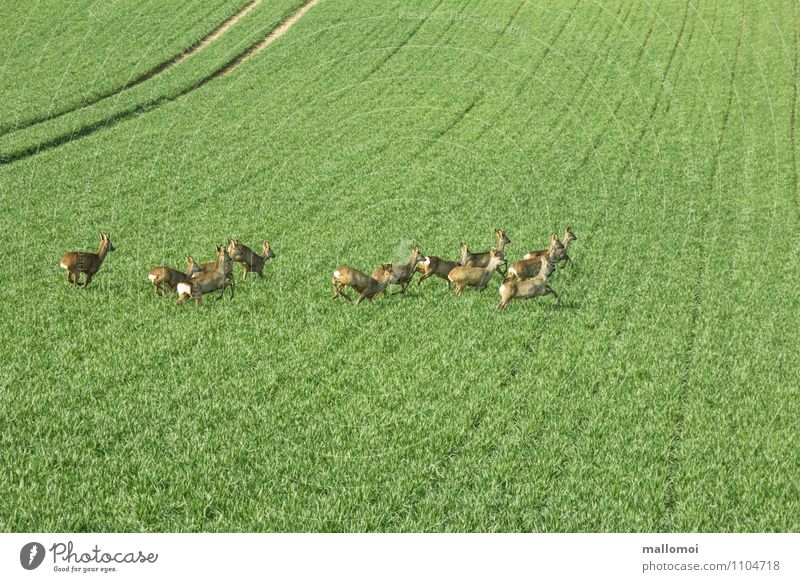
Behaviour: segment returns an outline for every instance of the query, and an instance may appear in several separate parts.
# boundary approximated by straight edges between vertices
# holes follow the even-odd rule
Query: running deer
[[[464,256],[464,243],[462,243],[462,258],[464,261],[461,266],[476,267],[484,267],[488,266],[490,259],[490,252],[472,253],[466,252],[466,256]],[[496,229],[495,232],[497,238],[497,242],[495,248],[500,255],[500,256],[504,258],[504,250],[505,246],[511,243],[504,230],[500,229]],[[500,272],[504,274],[504,271],[500,270]]]
[[[177,288],[179,295],[176,307],[180,306],[190,297],[194,299],[197,306],[202,305],[202,296],[220,289],[221,293],[216,300],[223,299],[226,287],[231,288],[231,299],[233,299],[234,293],[233,287],[226,284],[232,263],[232,259],[223,245],[217,245],[217,258],[213,270],[196,273],[189,281],[178,283]]]
[[[108,252],[114,251],[115,249],[107,233],[101,233],[101,242],[97,253],[81,252],[71,252],[67,253],[61,258],[60,267],[67,270],[67,279],[68,283],[73,284],[77,287],[86,287],[91,281],[93,277],[99,270]],[[80,273],[85,273],[86,277],[83,284],[79,283]]]
[[[504,280],[499,289],[501,300],[497,307],[499,309],[505,309],[510,301],[515,298],[522,299],[553,294],[556,298],[556,303],[560,302],[560,297],[547,283],[547,278],[549,274],[555,266],[550,257],[543,256],[539,258],[540,264],[540,269],[538,275],[530,279],[521,280],[510,277]]]
[[[424,257],[416,245],[410,246],[411,255],[407,263],[397,264],[392,264],[392,275],[390,280],[390,284],[395,284],[400,285],[401,289],[396,293],[404,293],[413,278],[417,264],[423,261]],[[372,274],[372,278],[376,278],[376,271],[382,267],[378,267]]]
[[[171,291],[175,291],[178,284],[188,282],[194,274],[200,271],[199,267],[191,256],[186,259],[188,268],[185,273],[165,266],[154,267],[148,274],[148,278],[154,286],[155,292],[158,296],[163,296],[163,290],[162,286],[164,285]]]
[[[551,243],[548,249],[540,251],[536,251],[527,254],[525,259],[515,262],[508,270],[508,276],[520,279],[526,279],[534,277],[538,274],[541,266],[541,258],[553,259],[550,262],[554,268],[562,253],[563,245],[558,239],[557,233],[552,233],[551,238]]]
[[[393,267],[390,262],[379,266],[373,272],[373,277],[369,276],[359,270],[347,267],[343,267],[334,271],[332,279],[333,291],[332,299],[341,296],[352,304],[352,300],[344,291],[344,287],[352,287],[359,295],[356,304],[360,303],[365,299],[371,302],[374,297],[384,292],[393,277]]]
[[[458,261],[449,261],[433,256],[426,256],[421,262],[416,265],[416,270],[422,274],[417,281],[418,286],[425,280],[433,276],[439,277],[445,281],[449,290],[451,283],[448,278],[449,273],[460,264]]]
[[[476,287],[478,291],[483,291],[491,278],[497,267],[505,262],[503,254],[494,248],[489,251],[489,261],[487,267],[479,267],[459,266],[454,268],[448,275],[448,280],[456,284],[456,295],[460,295],[466,286]]]
[[[244,270],[243,275],[243,280],[246,280],[249,272],[255,272],[263,279],[263,269],[266,262],[276,256],[267,241],[263,241],[262,246],[262,254],[258,255],[250,248],[234,239],[229,241],[228,252],[233,260],[242,264]]]
[[[563,240],[559,242],[555,251],[552,250],[552,246],[548,249],[530,252],[525,255],[524,259],[535,259],[547,253],[554,253],[555,263],[562,261],[571,261],[571,259],[568,255],[567,252],[570,242],[578,239],[574,234],[569,226],[567,226],[564,231]],[[557,235],[553,232],[552,236],[557,238]]]

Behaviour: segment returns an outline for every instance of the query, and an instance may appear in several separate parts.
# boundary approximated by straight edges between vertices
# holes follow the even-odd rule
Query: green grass
[[[796,531],[800,525],[796,444],[800,249],[796,138],[798,35],[793,4],[526,2],[366,2],[321,0],[281,39],[234,71],[174,100],[170,98],[253,42],[300,3],[270,4],[200,60],[142,84],[121,100],[2,138],[0,152],[33,146],[157,99],[149,111],[0,167],[0,208],[8,255],[0,269],[6,288],[0,376],[0,530],[85,531]],[[330,273],[344,264],[369,271],[380,262],[405,259],[411,242],[428,254],[454,258],[461,240],[487,251],[496,226],[509,232],[508,258],[516,260],[568,223],[575,232],[573,263],[550,282],[564,297],[520,301],[497,313],[497,280],[483,293],[448,294],[440,279],[358,308],[330,298]],[[266,237],[279,256],[265,266],[265,279],[239,282],[234,302],[207,301],[202,309],[157,298],[145,279],[150,266],[181,265],[186,254],[210,261],[215,244],[234,236],[254,246]],[[87,290],[69,289],[57,261],[65,250],[95,249],[102,229],[118,247]]]

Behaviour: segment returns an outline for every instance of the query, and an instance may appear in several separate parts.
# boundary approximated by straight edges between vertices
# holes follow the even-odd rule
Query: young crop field
[[[799,29],[797,1],[627,1],[303,0],[64,3],[0,4],[0,224],[5,242],[0,309],[0,531],[797,531],[800,527],[800,393],[800,196],[797,143]],[[405,262],[413,244],[425,254],[456,261],[462,240],[476,253],[495,245],[495,229],[506,230],[508,267],[567,227],[572,227],[571,260],[547,279],[561,297],[536,297],[498,310],[500,277],[458,296],[438,277],[357,306],[331,297],[334,270]],[[276,253],[259,279],[234,266],[235,298],[175,307],[177,295],[156,296],[147,274],[157,264],[183,269],[187,255],[206,262],[232,237],[258,250],[267,239]],[[95,251],[105,231],[115,246],[87,288],[69,286],[59,261],[66,251]],[[244,8],[248,12],[218,35],[213,32]]]

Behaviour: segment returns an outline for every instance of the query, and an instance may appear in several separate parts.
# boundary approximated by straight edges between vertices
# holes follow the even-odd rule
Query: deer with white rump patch
[[[541,258],[547,258],[554,269],[557,261],[562,254],[563,246],[558,238],[557,233],[552,233],[551,238],[551,242],[549,248],[541,251],[535,251],[525,256],[536,255],[516,262],[508,269],[508,276],[520,279],[526,279],[534,277],[539,273],[541,266]]]
[[[223,298],[226,288],[231,288],[231,299],[233,299],[234,291],[232,286],[226,285],[232,262],[231,258],[224,246],[217,245],[217,257],[213,270],[196,273],[189,281],[178,283],[177,288],[179,295],[176,307],[180,306],[190,297],[194,299],[197,306],[202,305],[202,295],[221,290],[218,300]]]
[[[340,296],[352,304],[352,300],[344,291],[344,287],[352,287],[359,295],[356,304],[360,303],[365,299],[371,302],[374,297],[384,292],[393,276],[391,262],[378,266],[373,272],[373,276],[369,276],[355,268],[343,267],[335,270],[331,281],[333,286],[333,298]]]
[[[243,280],[245,280],[250,272],[256,272],[262,279],[264,265],[268,259],[275,258],[275,254],[267,241],[263,241],[262,246],[262,254],[258,255],[250,248],[234,239],[229,241],[228,252],[233,260],[242,264],[244,270],[243,275]]]
[[[71,252],[67,253],[61,258],[60,267],[67,270],[67,282],[76,286],[86,287],[91,281],[93,277],[99,270],[108,252],[114,251],[115,249],[107,233],[101,233],[101,242],[97,253],[81,252]],[[79,283],[80,274],[85,272],[86,278],[83,284]]]
[[[532,278],[521,280],[514,277],[510,277],[504,280],[499,289],[501,300],[497,307],[499,309],[505,309],[510,301],[515,298],[522,299],[553,294],[556,298],[556,303],[560,302],[560,297],[547,283],[548,274],[553,270],[554,264],[549,257],[543,256],[539,258],[540,264],[540,269],[538,275]]]
[[[433,256],[425,256],[422,261],[417,264],[416,269],[421,275],[417,281],[418,286],[425,280],[433,276],[439,277],[445,281],[449,290],[451,283],[448,278],[449,273],[460,264],[458,261],[449,261]]]
[[[501,252],[494,248],[489,251],[489,261],[487,267],[475,267],[459,266],[452,269],[448,276],[449,281],[456,285],[456,295],[460,295],[466,286],[476,287],[477,291],[481,291],[485,288],[498,266],[506,262]]]
[[[185,273],[165,266],[159,266],[152,269],[148,274],[148,278],[154,286],[155,292],[158,296],[163,296],[163,286],[165,286],[171,291],[175,291],[178,284],[188,282],[195,273],[199,272],[199,267],[192,257],[187,257],[187,265],[188,269]]]
[[[571,230],[570,226],[566,226],[564,231],[563,240],[558,242],[554,250],[551,237],[551,246],[547,249],[529,252],[524,256],[524,260],[533,259],[537,259],[542,256],[548,254],[554,258],[554,262],[557,263],[561,261],[571,261],[571,259],[568,255],[567,252],[570,242],[578,239]],[[555,237],[557,242],[557,234],[553,233],[552,237]]]

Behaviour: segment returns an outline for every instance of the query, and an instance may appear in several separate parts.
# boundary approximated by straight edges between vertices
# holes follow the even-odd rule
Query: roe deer
[[[67,253],[61,258],[60,267],[67,270],[67,281],[71,284],[74,282],[75,287],[86,287],[91,281],[93,277],[99,270],[108,252],[116,250],[107,233],[101,233],[101,242],[97,253],[81,252],[71,252]],[[86,278],[83,284],[79,284],[80,273],[86,273]]]
[[[192,257],[187,257],[187,264],[188,268],[185,273],[165,266],[159,266],[152,269],[148,274],[148,279],[153,283],[156,295],[163,296],[163,290],[162,285],[166,285],[169,291],[175,291],[178,283],[183,283],[189,281],[194,274],[199,272],[199,268]]]
[[[467,250],[467,254],[462,265],[472,267],[484,267],[488,266],[490,258],[490,252],[474,253],[469,253]],[[511,243],[504,230],[500,229],[495,230],[497,241],[495,248],[503,259],[505,246]],[[499,272],[505,274],[504,270],[498,269]],[[462,258],[464,251],[462,248]]]
[[[218,261],[218,256],[214,261],[199,263],[199,271],[194,273],[192,277],[196,277],[203,273],[208,273],[216,270]],[[226,285],[231,287],[232,294],[235,286],[235,282],[233,276],[233,261],[224,261],[225,270]]]
[[[497,267],[506,261],[501,253],[494,248],[489,251],[490,258],[487,267],[478,267],[458,266],[451,270],[448,276],[448,280],[456,284],[456,295],[460,295],[465,286],[469,286],[476,287],[478,291],[482,291],[486,286],[491,278]]]
[[[401,289],[396,293],[404,293],[407,287],[410,283],[416,270],[417,264],[423,261],[424,257],[416,245],[410,246],[411,255],[407,263],[397,264],[392,264],[392,275],[390,280],[390,284],[395,284],[400,285]],[[382,267],[378,267],[372,274],[372,278],[376,278],[377,272]]]
[[[541,266],[541,258],[547,258],[554,269],[559,257],[562,255],[563,244],[558,240],[557,233],[551,233],[551,243],[548,249],[533,252],[527,254],[525,259],[515,262],[508,270],[508,276],[520,279],[526,279],[534,277],[538,274]]]
[[[543,255],[540,259],[540,270],[538,275],[530,279],[521,280],[510,277],[504,280],[499,289],[501,300],[497,307],[499,309],[505,309],[510,301],[514,298],[524,299],[551,294],[555,295],[557,304],[560,300],[560,297],[547,283],[548,274],[555,268],[551,258]]]
[[[177,284],[177,290],[179,294],[179,298],[176,304],[176,308],[183,303],[190,297],[194,299],[197,306],[202,305],[202,295],[218,290],[222,291],[217,299],[218,300],[223,298],[226,288],[232,260],[225,247],[221,245],[217,245],[217,259],[213,270],[196,273],[189,281],[183,282]],[[231,299],[233,299],[234,293],[233,287],[229,286],[231,289]]]
[[[360,304],[365,298],[370,301],[379,294],[383,293],[393,276],[393,270],[391,262],[375,268],[371,277],[356,269],[343,267],[334,271],[332,279],[333,291],[332,299],[341,296],[352,304],[352,300],[344,291],[344,287],[350,286],[360,295],[355,303]]]
[[[276,256],[267,241],[263,241],[262,246],[262,254],[258,255],[250,248],[234,239],[229,241],[228,252],[233,260],[242,264],[244,270],[243,275],[243,280],[246,280],[249,272],[255,272],[263,279],[263,268],[266,261]]]
[[[436,276],[443,279],[446,283],[449,290],[451,283],[448,278],[449,273],[460,264],[458,261],[449,261],[433,256],[426,256],[421,262],[416,265],[416,270],[422,274],[417,281],[418,286],[425,280],[432,276]]]
[[[552,240],[551,238],[551,247],[545,250],[533,251],[525,255],[523,259],[537,259],[541,256],[548,253],[553,255],[556,263],[562,261],[571,261],[571,259],[568,255],[567,252],[570,242],[578,239],[574,234],[569,226],[566,226],[564,232],[563,240],[559,242],[556,249],[553,251]],[[556,233],[553,233],[552,237],[557,237]]]

